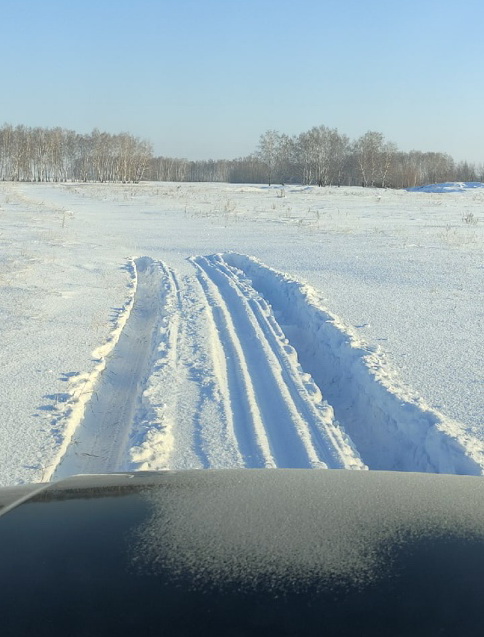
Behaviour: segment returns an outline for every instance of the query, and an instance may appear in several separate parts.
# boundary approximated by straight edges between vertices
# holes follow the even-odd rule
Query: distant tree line
[[[32,128],[5,124],[0,129],[0,180],[52,182],[68,181],[133,182],[148,180],[185,182],[206,181],[237,183],[293,183],[326,185],[356,185],[401,188],[446,181],[484,181],[484,166],[455,161],[446,153],[416,151],[402,152],[379,132],[370,131],[353,141],[336,129],[319,126],[292,137],[271,129],[261,135],[257,149],[250,156],[231,160],[208,160],[198,161],[160,156],[154,158],[151,144],[128,133],[111,134],[94,129],[90,134],[81,134],[61,128]]]
[[[163,157],[153,158],[151,162],[150,178],[156,180],[179,181],[216,181],[238,183],[293,183],[326,185],[356,185],[401,188],[446,181],[484,181],[484,165],[477,166],[464,162],[456,163],[448,154],[437,152],[399,151],[396,144],[386,140],[380,132],[370,131],[353,141],[336,129],[319,126],[292,137],[270,130],[261,135],[257,149],[248,157],[233,160],[205,161],[193,161]]]
[[[32,128],[5,124],[0,130],[0,179],[11,181],[59,182],[64,181],[108,181],[137,182],[146,177],[153,154],[151,144],[127,133],[111,134],[94,130],[89,134],[79,134],[73,131],[60,128]]]

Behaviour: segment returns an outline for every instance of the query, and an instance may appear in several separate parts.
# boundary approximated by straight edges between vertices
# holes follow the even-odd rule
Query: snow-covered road
[[[151,469],[184,466],[184,459],[191,449],[196,464],[203,467],[224,466],[299,468],[335,468],[364,469],[365,465],[334,418],[333,409],[323,400],[314,380],[300,368],[295,350],[290,345],[267,302],[252,287],[245,275],[217,256],[193,258],[198,286],[191,276],[180,282],[170,267],[146,257],[134,259],[136,287],[133,303],[128,305],[124,324],[101,367],[94,370],[92,377],[84,380],[82,394],[91,396],[78,410],[78,393],[70,398],[73,417],[69,425],[70,436],[48,474],[55,479],[78,473],[95,473],[126,470],[134,468]],[[163,411],[143,427],[142,420],[147,408],[147,389],[150,384],[164,395]],[[163,439],[158,457],[153,441],[160,430],[179,450],[170,460]],[[203,337],[192,325],[204,314],[205,327]],[[152,371],[164,369],[166,378],[150,378]],[[151,452],[148,460],[143,457],[143,447]],[[172,303],[171,313],[163,305]],[[176,391],[167,391],[167,386],[176,387]],[[159,330],[164,317],[166,327]],[[153,404],[151,414],[157,413]]]
[[[389,375],[378,355],[359,341],[318,303],[317,292],[247,256],[232,253],[189,258],[196,272],[181,278],[167,265],[144,256],[133,260],[135,286],[133,302],[128,304],[110,344],[111,349],[88,378],[83,379],[81,396],[90,396],[79,408],[79,390],[70,397],[71,417],[66,438],[46,477],[61,478],[77,473],[95,473],[132,470],[180,469],[189,467],[314,468],[376,469],[481,474],[483,466],[482,451],[468,442],[456,424],[407,393]]]

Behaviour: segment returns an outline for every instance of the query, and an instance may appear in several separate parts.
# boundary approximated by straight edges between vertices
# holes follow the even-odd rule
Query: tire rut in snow
[[[219,257],[199,257],[190,259],[198,267],[199,280],[211,311],[218,334],[219,344],[225,355],[229,406],[234,432],[246,467],[306,468],[311,467],[349,468],[362,469],[364,464],[334,422],[331,408],[321,402],[316,386],[299,368],[294,352],[285,339],[268,305],[244,280],[239,278]]]
[[[484,453],[481,442],[470,437],[460,423],[456,423],[425,404],[423,400],[402,386],[384,363],[380,355],[360,341],[332,314],[324,308],[316,291],[264,265],[255,258],[233,253],[209,257],[223,263],[239,278],[246,277],[255,290],[270,303],[287,338],[295,349],[302,368],[310,374],[334,410],[335,417],[342,425],[370,469],[479,475],[484,473]]]
[[[163,265],[146,256],[134,260],[137,282],[133,305],[115,346],[107,357],[104,370],[100,373],[93,388],[91,400],[85,405],[84,413],[75,430],[69,445],[53,473],[53,478],[58,479],[78,473],[98,473],[127,470],[129,465],[127,446],[136,410],[141,398],[144,385],[149,374],[155,346],[155,339],[162,301],[161,282],[168,274]]]

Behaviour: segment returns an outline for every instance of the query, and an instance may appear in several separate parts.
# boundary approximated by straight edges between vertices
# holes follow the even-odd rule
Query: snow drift
[[[484,456],[482,444],[464,433],[461,426],[430,407],[407,388],[403,387],[384,361],[382,353],[377,348],[369,348],[334,315],[325,308],[318,293],[312,288],[266,266],[254,258],[238,254],[228,253],[216,258],[222,258],[231,266],[240,270],[250,279],[253,286],[270,303],[282,328],[298,355],[302,368],[310,374],[333,409],[337,420],[351,438],[365,463],[372,469],[465,474],[482,474],[484,469]]]

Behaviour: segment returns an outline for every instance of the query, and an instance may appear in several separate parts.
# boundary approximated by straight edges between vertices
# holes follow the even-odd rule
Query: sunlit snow
[[[0,482],[6,484],[47,480],[77,472],[238,467],[316,467],[480,474],[484,467],[483,394],[484,216],[482,184],[435,184],[416,192],[370,189],[174,183],[114,184],[0,184],[0,287],[1,373]]]

